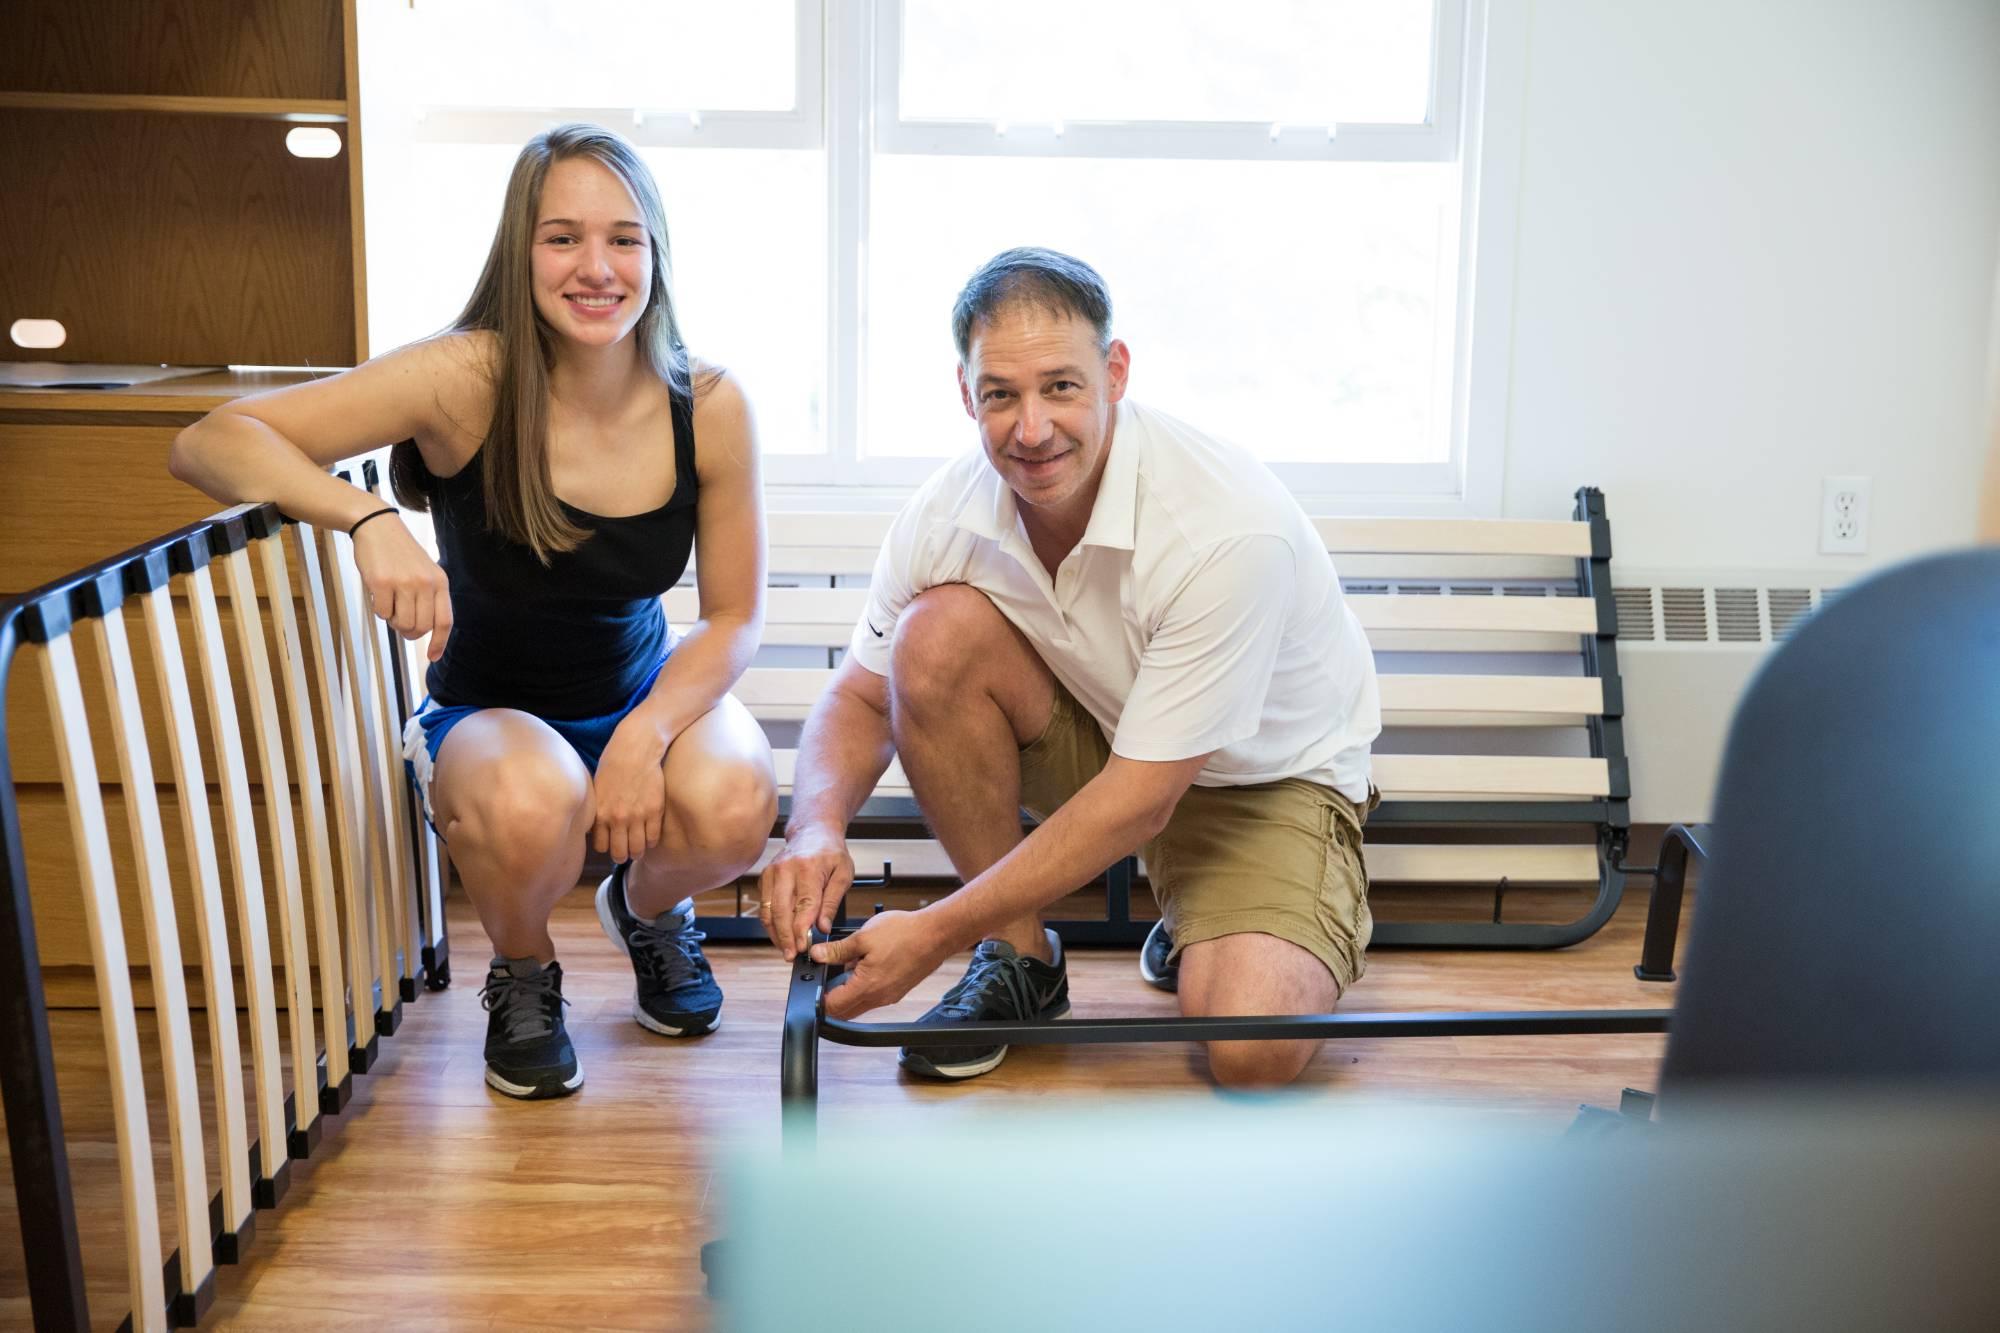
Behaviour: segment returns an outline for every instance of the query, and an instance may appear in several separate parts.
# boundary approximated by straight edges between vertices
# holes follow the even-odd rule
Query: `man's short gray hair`
[[[1108,289],[1101,275],[1087,263],[1068,255],[1038,246],[1009,249],[986,262],[967,282],[954,303],[952,318],[953,336],[961,364],[967,360],[974,327],[1010,306],[1024,304],[1089,321],[1094,329],[1100,355],[1110,348],[1112,305]]]

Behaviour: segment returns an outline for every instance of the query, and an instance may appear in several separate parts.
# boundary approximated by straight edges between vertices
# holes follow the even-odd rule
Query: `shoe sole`
[[[670,1037],[689,1037],[705,1035],[719,1029],[719,1015],[700,1022],[690,1022],[681,1027],[675,1027],[649,1015],[635,999],[632,1016],[640,1026],[657,1034]],[[600,884],[595,897],[596,913],[601,927],[609,940],[629,959],[629,948],[616,926],[609,904],[609,891],[612,877],[607,876]]]
[[[918,1076],[943,1081],[959,1081],[976,1077],[990,1072],[1003,1062],[1011,1047],[1002,1045],[990,1056],[979,1060],[948,1065],[939,1065],[917,1051],[905,1051],[898,1059],[902,1068]],[[1054,1021],[1067,1017],[1071,1008],[1066,1002],[1060,1010],[1043,1016],[1043,1021]]]
[[[1163,991],[1172,992],[1177,991],[1178,966],[1170,966],[1165,972],[1155,972],[1149,963],[1147,947],[1142,945],[1139,961],[1139,968],[1142,978],[1150,985]],[[1150,941],[1150,931],[1147,939]]]
[[[672,1037],[690,1037],[706,1035],[719,1029],[720,1023],[718,1016],[700,1024],[690,1024],[684,1027],[673,1027],[653,1017],[635,1002],[632,1013],[635,1020],[639,1025],[657,1034]]]
[[[485,1071],[485,1081],[488,1086],[503,1094],[516,1099],[527,1100],[551,1099],[570,1095],[583,1085],[584,1073],[580,1065],[571,1078],[559,1084],[549,1085],[525,1085],[513,1083],[488,1065]]]

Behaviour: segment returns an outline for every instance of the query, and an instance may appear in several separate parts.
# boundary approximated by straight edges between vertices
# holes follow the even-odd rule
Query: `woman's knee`
[[[668,798],[689,849],[709,858],[750,865],[762,854],[777,817],[777,793],[771,775],[763,766],[749,763],[713,764],[695,783],[669,784]]]
[[[559,846],[589,826],[590,784],[580,762],[565,765],[539,753],[525,752],[505,756],[488,764],[448,813],[447,842],[466,851],[475,848],[485,856],[518,866],[525,872],[540,866]]]

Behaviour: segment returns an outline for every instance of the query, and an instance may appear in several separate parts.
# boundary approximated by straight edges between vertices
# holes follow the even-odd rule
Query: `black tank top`
[[[578,547],[541,565],[529,548],[486,529],[481,450],[453,476],[430,478],[431,507],[442,567],[448,575],[454,622],[443,656],[428,669],[427,689],[441,705],[518,708],[541,717],[568,720],[601,716],[619,708],[637,690],[667,647],[668,631],[660,596],[678,581],[687,566],[694,538],[697,486],[692,403],[676,393],[671,396],[676,475],[674,491],[663,507],[627,517],[599,517],[563,503],[566,516],[591,534]]]

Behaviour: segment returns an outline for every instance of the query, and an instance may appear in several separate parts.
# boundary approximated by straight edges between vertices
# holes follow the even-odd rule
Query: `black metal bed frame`
[[[1617,616],[1610,573],[1611,539],[1603,493],[1592,486],[1577,490],[1572,519],[1589,524],[1591,553],[1574,561],[1578,595],[1591,601],[1595,612],[1596,632],[1580,639],[1585,674],[1602,682],[1602,714],[1586,719],[1590,756],[1607,761],[1610,794],[1602,798],[1568,801],[1404,801],[1381,804],[1369,817],[1370,828],[1493,829],[1570,828],[1590,832],[1598,849],[1599,875],[1595,896],[1584,914],[1569,923],[1511,923],[1500,919],[1507,883],[1497,884],[1491,922],[1375,922],[1373,946],[1469,949],[1556,949],[1582,942],[1600,930],[1618,908],[1628,875],[1647,872],[1624,864],[1630,841],[1630,774],[1623,733],[1624,700],[1616,650]],[[1128,856],[1111,866],[1104,875],[1106,911],[1102,919],[1054,919],[1046,922],[1068,946],[1139,947],[1152,926],[1151,920],[1131,916],[1132,891],[1137,877],[1137,858]],[[865,803],[853,821],[854,828],[921,828],[923,818],[914,798],[875,796]],[[736,914],[700,916],[697,924],[712,940],[765,941],[760,921],[741,915],[740,891]],[[1662,944],[1650,916],[1645,951],[1650,960],[1663,948],[1670,958],[1673,941],[1670,921]],[[1644,980],[1671,980],[1670,967],[1663,977],[1656,968],[1640,974]],[[779,821],[789,815],[790,798],[780,800]],[[1678,918],[1678,888],[1675,884],[1673,920]],[[844,902],[839,925],[850,921]]]
[[[1118,1018],[1048,1022],[866,1023],[826,1018],[823,996],[844,968],[815,962],[803,954],[793,962],[782,1027],[780,1095],[787,1141],[797,1146],[810,1142],[816,1127],[818,1046],[821,1039],[846,1046],[933,1048],[974,1044],[1038,1045],[1186,1041],[1650,1034],[1669,1030],[1671,1009],[1532,1010],[1528,1011],[1332,1013],[1307,1015],[1188,1018]],[[815,942],[829,938],[815,929]],[[853,931],[836,929],[833,939]]]
[[[289,520],[268,503],[203,519],[25,593],[0,598],[0,895],[0,1079],[35,1328],[85,1330],[90,1328],[77,1223],[24,850],[8,746],[6,684],[21,642],[44,643],[84,621],[118,614],[127,596],[145,594],[281,530]],[[300,1132],[294,1097],[287,1092],[283,1108],[287,1136],[267,1173],[262,1143],[248,1144],[253,1211],[241,1219],[226,1219],[219,1190],[208,1207],[215,1263],[240,1263],[255,1233],[255,1210],[275,1208],[289,1190],[291,1160],[305,1160],[318,1144],[319,1134]],[[213,1302],[214,1272],[196,1293],[183,1290],[179,1247],[166,1253],[164,1274],[169,1326],[192,1327]],[[402,1011],[376,994],[372,1027],[363,1033],[359,1007],[370,999],[356,995],[356,1028],[349,1031],[351,1073],[368,1073],[378,1054],[380,1038],[396,1031]],[[400,1000],[414,1002],[420,989],[440,990],[449,984],[449,953],[443,920],[438,920],[436,946],[426,939],[412,977],[399,978]],[[352,1096],[352,1076],[329,1087],[324,1061],[319,1061],[319,1113],[341,1114]],[[400,654],[391,654],[397,703],[407,713],[411,697]],[[421,835],[420,817],[405,783],[401,810]],[[360,470],[372,491],[378,475],[371,459]]]
[[[1602,493],[1588,486],[1577,491],[1574,518],[1590,524],[1591,555],[1576,559],[1578,589],[1596,608],[1596,631],[1580,645],[1587,673],[1603,681],[1603,715],[1587,719],[1591,756],[1608,761],[1610,794],[1600,799],[1563,802],[1401,802],[1377,808],[1370,824],[1452,827],[1583,825],[1594,828],[1600,857],[1597,897],[1581,918],[1561,925],[1500,922],[1498,898],[1492,923],[1379,923],[1375,944],[1443,948],[1560,948],[1590,937],[1608,921],[1620,902],[1628,873],[1653,873],[1655,881],[1639,977],[1647,981],[1672,980],[1672,953],[1685,873],[1686,844],[1701,850],[1684,828],[1675,825],[1655,872],[1625,865],[1630,834],[1629,771],[1623,740],[1623,699],[1616,654],[1617,619],[1609,572],[1611,544]],[[1201,1018],[1122,1018],[1059,1022],[869,1023],[829,1019],[824,1012],[824,995],[842,970],[801,956],[792,963],[781,1041],[781,1095],[788,1135],[811,1135],[817,1099],[817,1050],[821,1039],[849,1046],[930,1048],[978,1043],[1036,1045],[1135,1042],[1527,1035],[1591,1035],[1666,1032],[1670,1009],[1377,1013]],[[1048,921],[1066,944],[1138,946],[1152,923],[1129,916],[1135,861],[1128,857],[1108,871],[1105,921]],[[910,822],[919,816],[909,798],[874,798],[856,822]],[[761,922],[737,917],[704,918],[702,927],[720,939],[762,939]],[[845,900],[833,935],[851,933]],[[887,885],[891,866],[879,880],[856,883]]]

